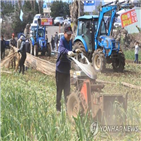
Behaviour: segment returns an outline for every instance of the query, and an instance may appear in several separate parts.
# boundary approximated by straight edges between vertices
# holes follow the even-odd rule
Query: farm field
[[[133,141],[137,141],[141,140],[141,132],[133,132],[125,134],[124,135],[120,133],[112,134],[105,132],[100,132],[94,137],[90,130],[90,127],[93,122],[93,120],[86,116],[81,119],[79,116],[75,121],[75,123],[71,123],[66,113],[65,108],[65,104],[63,104],[62,111],[60,114],[57,113],[55,108],[56,100],[56,93],[55,78],[52,76],[48,76],[36,71],[32,69],[28,69],[25,75],[23,75],[16,73],[11,69],[10,72],[12,73],[5,73],[8,70],[2,69],[1,76],[1,120],[2,124],[1,129],[1,136],[2,141],[38,141],[36,140],[45,141],[87,141],[100,140],[105,141],[109,140],[114,141],[127,141],[131,140]],[[99,80],[107,81],[112,82],[116,82],[116,84],[105,84],[103,91],[103,93],[108,94],[124,94],[128,93],[128,104],[126,116],[127,116],[126,123],[129,125],[137,125],[141,130],[141,90],[129,88],[122,85],[121,82],[129,83],[141,87],[141,65],[133,64],[126,64],[124,73],[114,73],[109,66],[105,73],[100,73],[97,75]],[[64,103],[63,99],[61,103]]]

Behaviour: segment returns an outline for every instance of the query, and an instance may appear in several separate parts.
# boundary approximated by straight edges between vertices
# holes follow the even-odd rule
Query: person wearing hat
[[[20,49],[17,51],[21,53],[21,58],[19,63],[20,67],[19,73],[21,73],[21,70],[23,75],[24,73],[24,63],[26,59],[26,48],[25,44],[26,38],[23,36],[22,36],[19,38],[21,42]]]
[[[57,90],[56,105],[56,109],[59,113],[61,110],[61,101],[60,103],[61,99],[62,91],[64,91],[65,103],[67,102],[67,97],[70,93],[70,75],[71,63],[68,57],[68,55],[71,56],[76,52],[80,52],[79,48],[74,51],[72,51],[72,40],[71,42],[72,29],[70,25],[65,25],[64,28],[64,35],[60,40],[59,46],[58,49],[58,57],[56,63],[56,80]]]
[[[9,46],[12,47],[17,47],[17,40],[16,42],[14,33],[12,33],[12,37],[9,43]]]

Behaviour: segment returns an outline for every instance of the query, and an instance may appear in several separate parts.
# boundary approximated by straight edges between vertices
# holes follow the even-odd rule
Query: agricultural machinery
[[[47,52],[48,56],[51,56],[51,49],[50,45],[46,40],[46,36],[45,38],[46,33],[46,29],[45,26],[41,26],[40,23],[32,32],[31,42],[30,53],[35,56],[38,56],[38,52],[41,52],[43,56],[44,54],[45,56],[45,52]]]
[[[112,63],[112,64],[114,71],[121,72],[124,70],[125,62],[125,57],[120,47],[120,43],[115,40],[111,35],[113,29],[113,25],[116,17],[116,12],[120,10],[125,9],[133,8],[132,4],[129,3],[129,0],[127,3],[123,2],[118,2],[118,0],[116,0],[116,2],[115,3],[111,2],[100,7],[99,16],[97,15],[86,15],[79,17],[78,21],[77,34],[77,35],[74,40],[74,49],[78,48],[82,50],[83,54],[88,58],[90,62],[92,62],[93,67],[96,72],[103,72],[106,66],[106,63]],[[109,25],[107,29],[106,30],[106,25],[104,19],[104,15],[107,13],[111,13],[108,26]]]
[[[78,115],[84,115],[88,113],[91,115],[94,120],[99,122],[102,123],[106,123],[109,125],[113,125],[119,121],[124,123],[126,118],[124,115],[121,117],[123,110],[125,115],[127,108],[127,93],[126,95],[120,94],[104,94],[102,91],[103,87],[104,89],[104,84],[96,81],[97,75],[96,77],[96,73],[93,68],[93,67],[86,57],[82,54],[80,56],[80,54],[76,56],[78,57],[71,57],[71,58],[76,64],[80,69],[79,71],[75,71],[73,76],[71,79],[71,84],[74,85],[75,89],[68,97],[67,104],[67,112],[70,119],[73,120],[73,117],[77,118]],[[85,60],[85,64],[80,61],[80,58],[84,60]]]

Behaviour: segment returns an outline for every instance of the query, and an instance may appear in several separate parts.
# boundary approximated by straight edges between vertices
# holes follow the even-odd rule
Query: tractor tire
[[[83,55],[87,57],[87,52],[86,54],[85,48],[82,42],[78,41],[76,42],[75,42],[73,46],[73,50],[78,49],[80,49],[82,51]]]
[[[51,47],[49,43],[47,45],[47,56],[51,56]]]
[[[119,49],[118,58],[114,59],[112,63],[113,70],[116,72],[123,72],[125,64],[125,57],[121,49],[120,51]]]
[[[106,66],[106,59],[104,55],[102,50],[100,49],[98,49],[94,51],[92,59],[92,63],[93,67],[96,72],[103,72],[105,70]]]
[[[76,117],[80,114],[78,113],[82,113],[82,107],[80,103],[80,100],[77,94],[75,93],[73,93],[68,96],[67,105],[67,113],[71,121],[73,121],[73,117],[78,118]]]
[[[84,56],[88,58],[88,55],[86,51],[85,52],[85,48],[82,42],[78,41],[76,42],[75,42],[73,46],[73,50],[78,49],[80,49]],[[80,67],[79,69],[78,65],[76,65],[72,60],[72,68],[77,71],[80,71]],[[86,60],[84,59],[80,59],[78,56],[78,60],[82,63],[85,64],[86,62]]]
[[[34,56],[38,56],[38,45],[34,45]]]
[[[84,46],[82,42],[78,41],[79,42],[75,42],[73,48],[73,50],[80,49],[84,56],[87,57],[87,52],[85,50]],[[81,61],[79,62],[85,63],[85,59],[82,59],[78,61]]]

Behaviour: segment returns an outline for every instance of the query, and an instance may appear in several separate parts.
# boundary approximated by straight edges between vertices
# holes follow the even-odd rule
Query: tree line
[[[37,14],[43,14],[43,0],[38,0],[38,4],[36,1],[37,0],[27,1],[29,0],[24,0],[24,4],[22,0],[18,0],[14,5],[10,2],[5,2],[1,1],[1,15],[2,19],[7,19],[4,17],[11,17],[12,21],[12,24],[8,25],[8,23],[6,20],[4,24],[2,24],[2,28],[1,30],[2,34],[12,35],[11,34],[13,31],[16,34],[23,31],[27,23],[32,23],[33,19],[36,13]],[[69,16],[70,11],[69,8],[69,3],[64,2],[60,1],[54,1],[54,2],[50,4],[51,12],[51,16],[54,18],[58,16],[63,16],[65,18],[67,14]],[[23,21],[20,20],[20,11],[22,10],[24,14],[23,17]],[[11,26],[10,30],[9,30],[4,27],[9,27]]]

